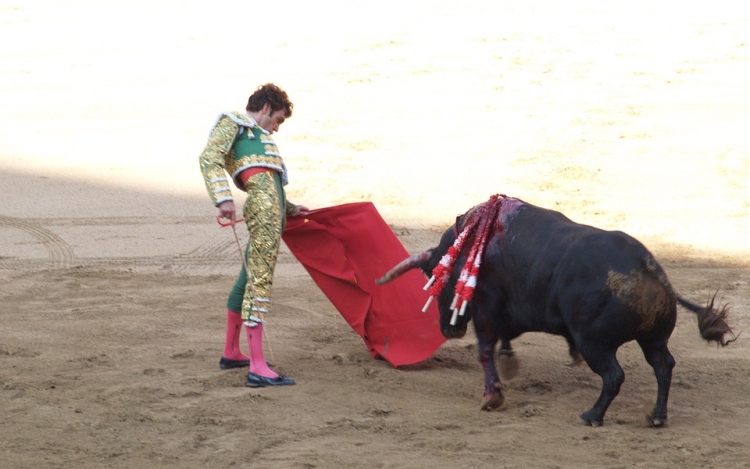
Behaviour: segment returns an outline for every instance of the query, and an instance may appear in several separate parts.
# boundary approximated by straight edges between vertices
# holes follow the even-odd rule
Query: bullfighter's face
[[[258,125],[267,131],[272,134],[278,131],[281,125],[285,120],[286,118],[284,110],[272,111],[270,104],[265,104],[260,113],[258,120]]]

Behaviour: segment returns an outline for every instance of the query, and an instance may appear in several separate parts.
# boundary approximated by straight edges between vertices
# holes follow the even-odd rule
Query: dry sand
[[[430,360],[400,370],[374,359],[285,248],[277,270],[270,344],[278,368],[299,380],[296,387],[256,391],[243,387],[244,370],[219,371],[225,298],[239,264],[232,233],[217,226],[196,162],[217,113],[241,107],[256,85],[270,80],[287,89],[297,108],[276,137],[291,173],[289,199],[313,207],[368,200],[374,203],[412,253],[432,246],[457,214],[499,192],[562,211],[578,222],[629,232],[644,242],[661,260],[678,292],[698,303],[715,293],[732,305],[731,322],[737,332],[750,328],[750,8],[740,2],[438,1],[201,2],[189,0],[107,2],[4,1],[0,9],[0,186],[5,197],[0,209],[0,462],[0,468],[202,468],[206,467],[375,468],[494,467],[517,468],[750,467],[750,358],[746,334],[726,349],[710,348],[698,338],[694,316],[682,310],[670,345],[676,360],[667,429],[648,429],[644,417],[656,399],[654,375],[633,343],[618,354],[627,378],[601,429],[577,426],[575,418],[595,401],[601,380],[585,367],[569,369],[563,339],[530,333],[513,343],[523,363],[520,375],[507,383],[506,402],[498,412],[479,412],[483,380],[473,335],[443,345]]]

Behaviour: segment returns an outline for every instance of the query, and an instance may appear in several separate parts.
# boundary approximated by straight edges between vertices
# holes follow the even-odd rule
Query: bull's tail
[[[724,305],[714,309],[714,305],[716,294],[714,294],[705,307],[702,307],[675,295],[678,303],[685,308],[697,314],[699,330],[702,338],[710,342],[716,342],[718,345],[725,346],[737,339],[739,335],[735,335],[727,323],[727,318],[729,310],[729,305]],[[730,335],[732,338],[728,340],[723,339],[726,335]]]

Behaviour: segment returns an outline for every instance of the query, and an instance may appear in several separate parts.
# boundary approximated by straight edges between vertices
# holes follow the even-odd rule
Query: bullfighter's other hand
[[[296,205],[293,212],[292,212],[291,216],[303,216],[309,214],[310,210],[309,208],[303,205]]]

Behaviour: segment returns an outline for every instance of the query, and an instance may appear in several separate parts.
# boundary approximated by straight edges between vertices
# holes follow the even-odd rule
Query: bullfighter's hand
[[[230,220],[233,225],[236,220],[236,210],[234,201],[225,201],[218,205],[219,212],[219,216],[224,219]]]
[[[303,216],[309,214],[310,210],[308,207],[301,205],[296,205],[294,210],[291,216]]]

